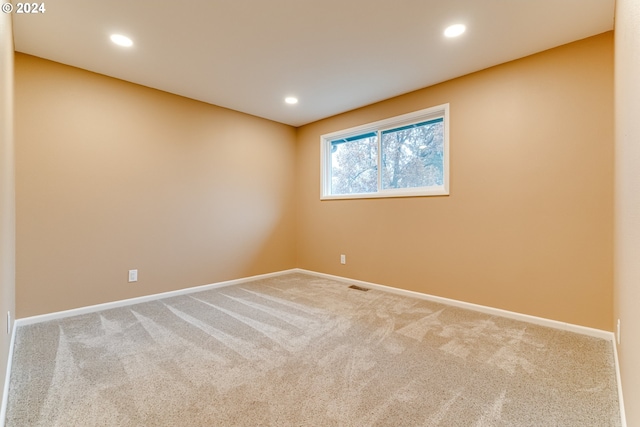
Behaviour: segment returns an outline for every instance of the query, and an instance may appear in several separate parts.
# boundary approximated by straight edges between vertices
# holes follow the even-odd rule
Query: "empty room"
[[[30,3],[4,1],[0,18],[0,379],[2,386],[0,427],[67,426],[640,426],[640,263],[640,84],[640,4],[634,0],[482,0],[472,1],[304,0],[190,0],[184,3],[60,0]]]

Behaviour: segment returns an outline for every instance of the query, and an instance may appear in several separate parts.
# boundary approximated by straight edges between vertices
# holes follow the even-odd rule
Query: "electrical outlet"
[[[619,318],[617,321],[616,338],[617,336],[617,344],[620,345],[621,341],[621,322]]]
[[[10,335],[11,333],[11,314],[9,310],[7,313],[7,334]]]
[[[346,255],[342,254],[340,256],[340,260],[341,264],[346,264]]]
[[[138,278],[138,270],[136,269],[132,270],[129,270],[128,275],[128,282],[137,282]]]

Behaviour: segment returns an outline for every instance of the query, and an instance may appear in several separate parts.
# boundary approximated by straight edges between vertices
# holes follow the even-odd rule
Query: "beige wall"
[[[612,330],[613,232],[613,35],[607,33],[302,127],[296,132],[293,128],[21,54],[16,55],[17,227],[17,315],[22,317],[295,267],[335,274],[608,330]],[[319,135],[447,102],[451,105],[451,195],[447,197],[330,201],[319,201]],[[127,269],[139,269],[140,282],[127,284]],[[347,266],[339,265],[339,254],[347,254]]]
[[[615,263],[615,319],[621,319],[621,343],[618,349],[619,353],[624,398],[626,405],[628,426],[640,426],[640,341],[640,311],[638,306],[640,299],[640,83],[638,79],[640,75],[640,3],[635,0],[616,0],[615,57],[615,98],[616,188],[615,211],[616,230]]]
[[[15,217],[13,131],[13,41],[11,15],[0,13],[0,20],[0,326],[0,401],[2,401],[10,341],[10,336],[7,332],[7,311],[15,316]]]
[[[613,34],[609,32],[305,126],[298,130],[297,190],[298,220],[297,243],[298,267],[392,286],[606,330],[612,330],[613,234]],[[444,103],[450,103],[451,192],[449,197],[434,197],[320,201],[320,135]],[[347,255],[347,265],[339,265],[339,254]]]
[[[296,267],[345,276],[612,331],[613,305],[613,34],[607,33],[312,124],[296,130],[289,127],[20,54],[16,55],[16,103],[18,258],[17,315],[22,317]],[[451,195],[447,197],[329,201],[319,202],[319,135],[447,102],[451,105]],[[632,0],[619,0],[616,23],[617,82],[616,317],[623,319],[622,370],[627,402],[640,400],[639,346],[623,337],[638,336],[640,320],[634,305],[640,298],[638,255],[640,205],[637,166],[640,162],[638,113],[640,104],[635,78],[640,72],[638,53],[640,12]],[[9,19],[0,15],[1,149],[2,277],[0,317],[13,308],[12,251],[12,176],[10,119],[12,43]],[[6,365],[7,336],[1,331],[0,369]],[[139,268],[140,282],[127,284],[127,269]],[[630,425],[640,422],[640,413],[627,403]],[[339,265],[339,254],[347,254],[347,265]]]
[[[294,128],[22,54],[16,54],[16,108],[17,310],[18,318],[287,269],[295,267],[295,213],[293,204],[295,147]],[[127,283],[127,270],[139,269],[139,282]]]

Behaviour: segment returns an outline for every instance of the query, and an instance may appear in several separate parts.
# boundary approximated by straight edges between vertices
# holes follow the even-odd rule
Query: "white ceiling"
[[[615,0],[182,0],[52,0],[45,3],[46,13],[27,15],[13,14],[15,47],[18,51],[287,124],[298,126],[489,67],[613,29]],[[467,24],[467,33],[456,39],[445,39],[443,29],[454,22]],[[109,37],[113,32],[129,36],[135,43],[132,48],[122,48],[111,43]],[[283,103],[285,96],[297,96],[301,102],[293,106]]]

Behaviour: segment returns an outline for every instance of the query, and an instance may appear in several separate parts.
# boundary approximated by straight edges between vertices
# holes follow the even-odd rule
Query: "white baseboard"
[[[14,349],[15,338],[17,326],[14,320],[12,331],[9,348],[8,358],[7,363],[5,381],[3,387],[2,401],[0,407],[0,427],[4,427],[5,425],[7,410],[8,398],[11,372]]]
[[[18,319],[14,321],[2,403],[0,414],[0,427],[4,427],[15,336],[17,327],[32,324],[105,310],[132,305],[155,300],[245,283],[256,280],[270,278],[292,273],[301,273],[334,280],[380,290],[400,295],[412,297],[452,306],[516,320],[612,341],[615,361],[622,427],[626,427],[626,423],[617,350],[614,333],[607,331],[505,310],[402,289],[354,279],[297,268],[194,287],[117,301],[31,317]]]
[[[299,268],[281,271],[183,289],[95,305],[30,317],[17,319],[14,324],[21,326],[74,316],[104,310],[137,304],[150,301],[223,287],[294,273],[301,273],[371,288],[406,296],[423,299],[443,304],[485,313],[539,325],[572,332],[613,341],[615,337],[612,332],[529,315],[491,307],[466,302],[378,284]]]
[[[515,312],[431,295],[373,283],[297,268],[293,271],[365,287],[382,290],[388,292],[411,297],[418,298],[448,305],[512,319],[547,327],[576,333],[610,341],[612,346],[616,373],[616,380],[618,388],[618,396],[620,408],[621,423],[622,427],[627,427],[621,381],[620,369],[615,336],[613,332],[587,327]]]
[[[617,347],[617,343],[615,337],[612,340],[614,352],[614,359],[616,374],[616,379],[618,387],[618,393],[619,403],[621,418],[621,427],[627,427],[624,402],[623,395],[621,380],[621,375],[618,354]]]
[[[485,313],[486,314],[504,317],[534,324],[577,333],[607,340],[613,340],[614,336],[613,332],[606,331],[549,319],[524,314],[496,308],[431,295],[358,280],[322,273],[301,269],[294,269],[293,271],[297,272],[335,280],[381,290],[397,294],[426,300],[452,306]]]
[[[16,319],[14,324],[20,326],[38,323],[105,310],[127,306],[160,299],[182,295],[218,288],[244,283],[256,280],[274,277],[295,272],[295,268],[291,270],[286,270],[243,278],[204,285],[160,293],[122,300],[100,304],[41,315],[33,316],[24,318]]]

